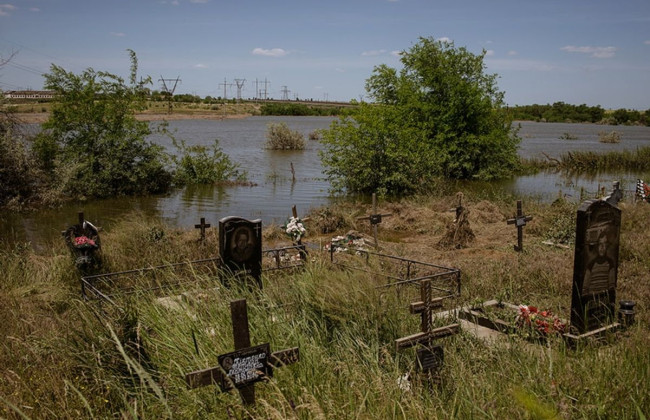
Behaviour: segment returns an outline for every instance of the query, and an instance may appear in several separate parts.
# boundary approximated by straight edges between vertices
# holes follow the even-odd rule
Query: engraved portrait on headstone
[[[615,308],[621,211],[615,206],[603,200],[589,200],[581,205],[577,212],[576,229],[576,240],[572,297],[571,325],[581,333],[588,332],[611,323],[615,313]]]
[[[262,238],[261,234],[262,228],[262,223],[259,219],[251,221],[237,217],[227,217],[219,220],[219,247],[220,254],[224,267],[233,273],[249,275],[255,279],[259,287],[261,287],[261,280]]]

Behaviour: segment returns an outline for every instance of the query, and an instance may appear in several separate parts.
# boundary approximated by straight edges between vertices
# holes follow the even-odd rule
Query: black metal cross
[[[514,246],[514,250],[518,252],[523,251],[523,227],[530,221],[534,218],[531,216],[524,216],[522,209],[522,201],[518,199],[517,204],[517,215],[513,218],[507,220],[507,225],[513,224],[517,227],[518,235],[518,244]]]
[[[205,232],[207,228],[211,227],[211,224],[207,224],[205,223],[205,219],[203,216],[200,220],[200,224],[195,224],[195,228],[200,229],[200,239],[202,242],[205,238]]]
[[[357,218],[357,220],[369,220],[373,230],[373,234],[375,243],[375,248],[378,248],[378,232],[377,225],[381,223],[383,217],[393,216],[391,213],[381,214],[377,213],[376,193],[372,193],[372,215]]]
[[[246,298],[230,302],[235,351],[219,356],[219,365],[214,367],[186,374],[185,379],[189,389],[215,384],[219,385],[222,391],[227,391],[237,387],[244,404],[249,405],[255,404],[255,383],[273,375],[273,369],[298,362],[299,358],[299,348],[295,347],[271,353],[269,343],[251,347]]]

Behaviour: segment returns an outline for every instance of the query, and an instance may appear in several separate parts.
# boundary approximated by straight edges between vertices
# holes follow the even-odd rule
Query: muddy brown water
[[[303,151],[274,151],[263,149],[268,123],[285,122],[291,129],[300,131],[307,137],[313,130],[327,128],[334,119],[327,117],[252,117],[243,119],[209,120],[180,120],[168,122],[177,139],[184,139],[188,145],[200,144],[210,146],[217,137],[222,149],[247,172],[253,186],[190,186],[159,196],[118,198],[65,204],[62,208],[44,210],[26,214],[3,212],[0,218],[0,243],[30,242],[36,250],[46,250],[48,242],[60,239],[60,232],[77,221],[77,211],[83,211],[88,220],[107,229],[115,222],[136,209],[144,217],[158,217],[173,226],[190,229],[203,217],[216,228],[220,218],[234,215],[252,219],[261,218],[265,224],[271,223],[282,224],[291,213],[291,206],[296,205],[300,214],[306,213],[310,208],[325,205],[341,198],[332,197],[329,192],[330,185],[324,177],[318,151],[322,149],[320,142],[307,140],[307,149]],[[567,151],[590,150],[602,152],[650,146],[650,127],[603,126],[599,125],[520,122],[519,134],[522,139],[519,154],[525,157],[543,157],[543,153],[556,157]],[[613,180],[620,180],[623,190],[633,190],[637,178],[650,178],[649,173],[622,173],[591,175],[567,175],[548,172],[490,183],[469,183],[466,187],[482,190],[488,188],[520,196],[531,196],[540,200],[553,200],[561,190],[570,199],[578,201],[581,189],[588,194],[595,194],[600,185],[610,189]],[[599,132],[618,131],[621,135],[621,142],[617,144],[599,143]],[[167,138],[153,135],[150,139],[172,150],[171,141]],[[575,140],[559,139],[566,134],[571,135]],[[291,170],[292,163],[295,170],[295,182]],[[38,130],[38,126],[31,126],[32,131]]]

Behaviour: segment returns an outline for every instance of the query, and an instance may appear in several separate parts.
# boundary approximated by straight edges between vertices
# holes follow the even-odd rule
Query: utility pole
[[[290,92],[290,90],[286,87],[288,86],[282,86],[281,88],[282,96],[282,100],[284,101],[288,101],[289,99],[288,95]]]
[[[163,90],[167,96],[168,104],[168,113],[171,114],[173,107],[173,95],[178,83],[180,82],[179,76],[175,79],[166,79],[161,76],[158,82],[162,82],[163,86]],[[170,82],[170,86],[173,80],[174,83],[171,89],[167,86],[167,82]]]
[[[246,80],[247,79],[234,79],[237,87],[237,100],[240,101],[241,101],[241,91],[243,87]]]

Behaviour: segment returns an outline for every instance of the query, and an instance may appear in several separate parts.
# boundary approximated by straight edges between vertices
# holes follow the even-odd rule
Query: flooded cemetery
[[[69,211],[49,252],[34,254],[18,247],[2,254],[6,281],[12,288],[1,314],[6,323],[21,321],[22,336],[6,336],[3,345],[12,359],[0,390],[25,402],[14,410],[38,417],[110,417],[119,412],[131,417],[212,418],[553,418],[633,418],[650,404],[647,388],[650,362],[648,325],[650,244],[646,227],[650,212],[643,183],[622,189],[620,183],[609,183],[604,194],[578,202],[560,194],[551,202],[524,196],[487,201],[468,192],[394,202],[375,195],[366,200],[304,204],[289,193],[281,200],[233,203],[216,213],[220,201],[204,206],[179,204],[180,226],[167,223],[164,210],[138,212],[113,220],[106,229],[92,204],[89,212]],[[291,188],[283,179],[278,188]]]

